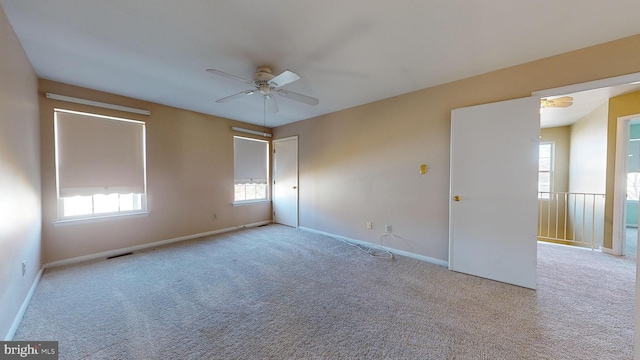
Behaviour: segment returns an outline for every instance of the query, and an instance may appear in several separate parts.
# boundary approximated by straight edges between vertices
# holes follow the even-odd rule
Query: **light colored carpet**
[[[635,263],[590,251],[539,243],[538,278],[539,290],[535,291],[453,272],[439,266],[403,257],[389,260],[374,258],[337,240],[278,225],[269,225],[143,251],[124,257],[50,269],[45,272],[14,340],[58,340],[61,359],[460,359],[632,359]]]
[[[635,258],[637,257],[638,233],[638,228],[630,227],[626,227],[625,230],[626,234],[625,243],[625,247],[624,252],[625,256]]]

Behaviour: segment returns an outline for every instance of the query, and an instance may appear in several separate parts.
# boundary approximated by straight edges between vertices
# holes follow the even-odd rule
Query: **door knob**
[[[454,201],[460,201],[461,197],[460,199],[460,196],[456,195],[453,197]]]
[[[293,189],[297,189],[297,186],[293,186]]]

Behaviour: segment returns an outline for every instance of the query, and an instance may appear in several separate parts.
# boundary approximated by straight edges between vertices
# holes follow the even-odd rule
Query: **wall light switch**
[[[427,166],[426,164],[422,164],[420,167],[420,174],[426,174],[427,170]]]

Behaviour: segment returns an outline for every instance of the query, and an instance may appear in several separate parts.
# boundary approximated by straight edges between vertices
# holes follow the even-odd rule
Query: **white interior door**
[[[540,97],[531,97],[452,110],[451,145],[450,230],[449,269],[456,271],[529,288],[536,289],[537,231],[537,181],[539,138],[539,115]]]
[[[273,155],[273,189],[272,198],[273,200],[274,222],[298,228],[298,136],[273,140],[274,157]]]

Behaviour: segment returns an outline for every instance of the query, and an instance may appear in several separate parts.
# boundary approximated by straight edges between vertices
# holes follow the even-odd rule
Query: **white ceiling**
[[[608,87],[586,91],[571,93],[559,96],[548,97],[547,99],[552,99],[564,96],[569,96],[573,98],[573,104],[568,107],[558,107],[544,108],[540,116],[540,122],[542,128],[554,127],[570,125],[581,119],[598,107],[608,101],[609,98],[636,91],[640,89],[640,84],[634,83],[632,84],[624,85],[612,87]]]
[[[127,0],[0,0],[2,5],[39,77],[256,124],[263,124],[262,100],[255,95],[220,104],[213,101],[248,88],[244,84],[204,72],[209,67],[250,79],[257,65],[270,65],[276,74],[288,68],[299,74],[301,79],[283,88],[320,99],[320,104],[314,107],[277,96],[280,113],[267,115],[267,126],[273,127],[518,64],[640,33],[640,0],[544,0],[530,1],[496,0],[473,1],[465,0],[330,0],[318,1],[284,0],[265,1],[255,0],[219,1],[193,0],[175,1]]]

